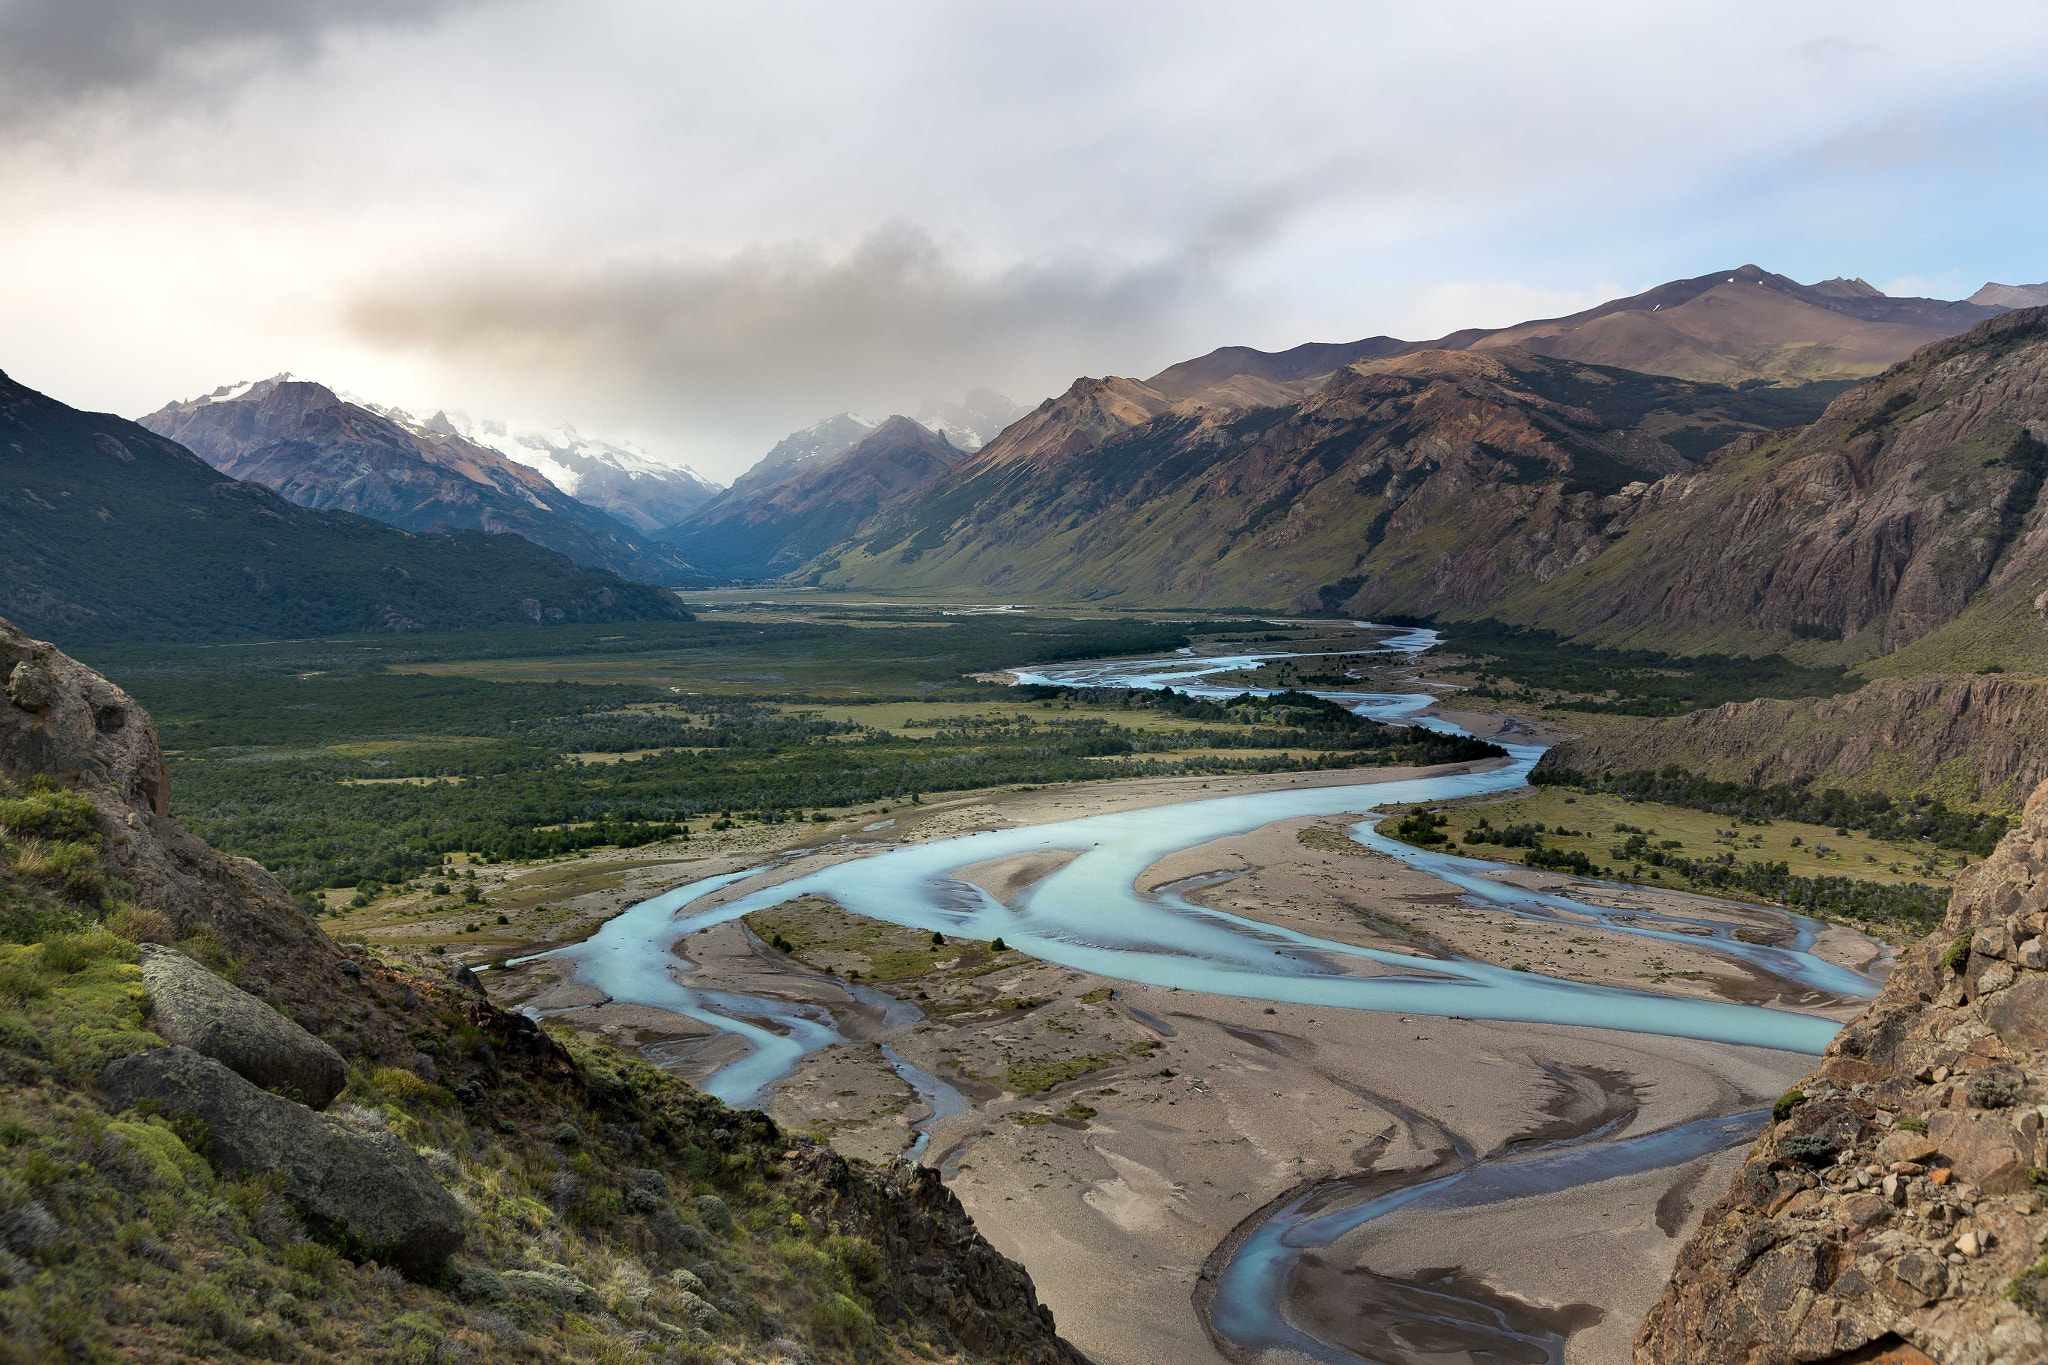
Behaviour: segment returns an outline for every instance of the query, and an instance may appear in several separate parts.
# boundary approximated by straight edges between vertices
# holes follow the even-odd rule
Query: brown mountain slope
[[[2048,1089],[2048,787],[2029,799],[2023,825],[1959,879],[1942,928],[1907,953],[1870,1007],[1831,1042],[1822,1067],[1780,1102],[1781,1112],[1681,1252],[1673,1276],[1635,1340],[1638,1365],[1762,1365],[1766,1362],[1979,1362],[1983,1365],[2027,1365],[2048,1358],[2048,1283],[2040,1259],[2048,1216],[2031,1177],[2048,1161],[2041,1107]]]
[[[1438,350],[1517,346],[1553,356],[1671,376],[1723,382],[1757,379],[1791,382],[1870,375],[1934,340],[1956,334],[2016,303],[1979,297],[1962,303],[1916,298],[1890,298],[1859,280],[1829,280],[1809,287],[1752,265],[1669,283],[1562,318],[1533,321],[1497,329],[1468,329],[1429,341],[1408,342],[1382,335],[1348,343],[1312,343],[1275,354],[1231,346],[1170,367],[1145,382],[1174,400],[1241,374],[1287,383],[1314,378],[1358,361]]]
[[[1097,597],[1307,606],[1342,600],[1406,611],[1483,609],[1520,580],[1548,580],[1604,545],[1602,526],[1646,486],[1722,440],[1804,417],[1782,394],[1753,394],[1560,361],[1506,348],[1485,352],[1434,352],[1363,363],[1338,372],[1306,399],[1270,381],[1233,381],[1173,403],[1152,387],[1124,379],[1086,380],[1013,425],[982,451],[876,520],[812,569],[821,582],[866,586],[964,586]]]
[[[2048,283],[2019,286],[1987,283],[1968,299],[1970,303],[2015,309],[2048,305]]]
[[[1815,424],[1780,437],[1737,442],[1701,468],[1658,482],[1609,525],[1610,547],[1547,584],[1522,584],[1501,603],[1499,614],[1568,634],[1698,646],[1831,640],[1847,659],[1894,653],[1947,626],[2001,612],[1998,628],[2022,654],[2039,653],[2041,595],[2048,586],[2048,511],[2038,499],[2048,455],[2048,309],[2010,313],[1938,344],[1835,401]],[[1922,672],[1940,660],[1915,658]]]
[[[335,944],[262,868],[214,851],[168,816],[164,761],[150,717],[107,679],[0,620],[0,841],[0,1193],[0,1356],[10,1361],[493,1361],[782,1360],[871,1365],[918,1357],[948,1365],[1080,1365],[1021,1267],[989,1247],[933,1169],[853,1162],[757,1113],[738,1113],[667,1075],[490,1005],[473,978]],[[287,1086],[269,1094],[243,1078],[280,1028],[346,1065],[346,1088],[321,1114]],[[375,1219],[392,1217],[393,1191],[442,1211],[454,1254],[437,1267],[373,1257]],[[126,1108],[127,1078],[161,1065],[207,1082]],[[149,971],[163,961],[208,986],[194,1032],[194,996],[170,991]]]
[[[664,547],[645,541],[621,523],[559,491],[540,473],[457,434],[401,424],[341,398],[324,386],[279,375],[228,399],[173,403],[139,420],[143,426],[188,446],[225,474],[271,488],[302,507],[352,512],[412,531],[452,528],[515,534],[567,555],[576,562],[647,582],[678,582],[692,576],[691,565]]]
[[[674,548],[711,572],[744,577],[766,577],[790,572],[851,535],[862,523],[958,465],[964,456],[944,439],[908,418],[893,415],[843,454],[819,461],[792,478],[737,497],[728,497],[670,533]]]
[[[1940,799],[1950,804],[2012,809],[2048,777],[2048,679],[1934,674],[1920,677],[1880,679],[1839,697],[1733,703],[1669,718],[1635,720],[1600,733],[1564,741],[1544,753],[1539,770],[1621,773],[1677,766],[1708,777],[1754,785],[1799,784]]]

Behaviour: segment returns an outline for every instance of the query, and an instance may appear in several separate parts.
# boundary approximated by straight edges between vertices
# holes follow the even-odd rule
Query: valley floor
[[[1182,1365],[1221,1356],[1196,1305],[1218,1251],[1257,1211],[1309,1181],[1438,1165],[1453,1134],[1481,1154],[1570,1120],[1618,1119],[1625,1134],[1764,1107],[1812,1064],[1800,1054],[1606,1031],[1263,1003],[1114,981],[963,940],[943,944],[806,899],[693,935],[679,944],[693,986],[818,1007],[848,1040],[810,1055],[773,1093],[771,1113],[788,1127],[826,1134],[848,1154],[886,1161],[930,1131],[920,1159],[939,1166],[989,1239],[1028,1267],[1068,1339],[1110,1365]],[[1221,909],[1338,940],[1411,952],[1422,946],[1560,977],[1849,1017],[1859,1004],[1788,987],[1703,948],[1473,908],[1437,879],[1349,842],[1342,819],[1289,819],[1173,855],[1145,872],[1143,887],[1226,873],[1189,894]],[[1571,1361],[1621,1361],[1682,1240],[1741,1157],[1732,1150],[1671,1168],[1461,1213],[1378,1219],[1307,1262],[1295,1281],[1316,1296],[1289,1309],[1330,1341],[1348,1340],[1357,1298],[1388,1281],[1462,1275],[1571,1324]],[[855,817],[815,831],[782,826],[738,830],[661,849],[541,868],[493,889],[494,900],[549,896],[548,919],[493,928],[471,958],[498,956],[516,939],[567,942],[654,891],[730,870],[774,866],[715,895],[724,900],[879,845],[1241,792],[1399,778],[1402,770],[1143,780],[981,793]],[[532,1007],[700,1080],[745,1050],[729,1036],[666,1011],[610,1003],[547,959],[487,975],[494,1000]],[[963,875],[998,894],[1052,871],[1042,855],[968,868]],[[963,1110],[939,1118],[883,1054],[883,1046],[960,1095]],[[1858,933],[1836,928],[1815,946],[1823,957],[1868,970],[1881,949]],[[1700,899],[1671,891],[1600,889],[1602,904],[1699,911]],[[893,1025],[870,986],[917,1006],[921,1019]],[[1499,877],[1551,889],[1573,884],[1562,876],[1502,866]],[[1751,911],[1758,934],[1781,932],[1783,916]]]

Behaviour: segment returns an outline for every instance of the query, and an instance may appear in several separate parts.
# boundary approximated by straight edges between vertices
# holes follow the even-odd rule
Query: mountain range
[[[1241,374],[1286,383],[1314,378],[1358,361],[1433,351],[1517,347],[1544,355],[1676,377],[1730,383],[1764,379],[1780,383],[1868,376],[1903,358],[1930,341],[1956,334],[2006,308],[2025,305],[1980,297],[1964,302],[1888,297],[1860,279],[1832,279],[1808,286],[1752,265],[1671,282],[1561,318],[1536,320],[1496,329],[1468,329],[1424,342],[1376,336],[1349,343],[1313,343],[1274,353],[1232,346],[1168,367],[1146,383],[1175,399]],[[1979,296],[2012,287],[1988,284]]]
[[[645,582],[680,583],[695,577],[693,567],[664,545],[651,541],[607,513],[569,496],[536,469],[464,436],[443,413],[416,424],[401,413],[346,400],[325,385],[281,375],[266,380],[227,387],[193,400],[172,403],[138,420],[147,429],[177,441],[229,476],[262,484],[303,507],[355,512],[407,530],[466,529],[515,534],[569,556],[574,562]]]
[[[827,454],[861,419],[844,414],[783,441],[776,449],[783,452],[795,442],[810,441],[765,470],[761,464],[690,521],[665,533],[675,550],[710,572],[742,577],[772,577],[796,571],[849,536],[878,513],[943,476],[967,457],[946,439],[910,418],[895,415],[872,427],[850,445]]]
[[[0,608],[8,618],[63,641],[212,640],[573,622],[688,619],[670,592],[580,568],[568,558],[515,535],[413,534],[353,513],[306,509],[258,484],[231,479],[179,444],[124,418],[75,410],[0,375],[0,458],[8,474],[0,508]]]
[[[827,587],[928,590],[961,588],[1149,604],[1190,601],[1280,609],[1499,618],[1585,637],[1679,649],[1787,650],[1837,663],[1886,657],[1939,634],[1922,654],[1942,657],[1991,616],[2035,626],[2000,638],[2021,649],[2039,633],[2035,598],[2048,583],[2048,534],[2034,508],[2044,469],[2039,311],[2001,303],[2048,287],[1987,285],[1974,302],[1889,298],[1856,279],[1808,286],[1746,266],[1674,283],[1570,317],[1414,344],[1384,339],[1271,353],[1231,347],[1139,379],[1081,379],[973,452],[950,458],[898,428],[882,442],[842,418],[792,438],[748,478],[785,470],[787,493],[769,502],[745,481],[666,536],[693,558],[721,556],[720,573],[793,576]],[[1748,371],[1852,371],[1834,379],[1776,382],[1753,372],[1735,384],[1656,373],[1656,366],[1728,369],[1743,354]]]
[[[719,495],[721,486],[688,466],[662,462],[637,446],[584,435],[572,427],[511,429],[505,422],[475,419],[460,411],[438,410],[428,413],[381,406],[363,399],[348,399],[417,431],[440,436],[452,436],[495,451],[518,464],[537,471],[562,492],[644,534],[676,524]]]

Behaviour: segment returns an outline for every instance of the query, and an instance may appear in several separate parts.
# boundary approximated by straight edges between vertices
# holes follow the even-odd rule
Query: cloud
[[[620,404],[655,408],[746,440],[771,436],[841,407],[910,403],[925,392],[991,385],[1027,398],[1059,386],[1105,356],[1150,352],[1173,334],[1210,283],[1220,235],[1207,235],[1183,258],[1117,268],[1067,259],[980,270],[916,227],[899,224],[873,231],[842,251],[807,242],[752,246],[724,257],[638,258],[577,269],[542,260],[425,271],[403,282],[380,281],[359,293],[346,312],[355,335],[376,347],[427,355],[463,367],[493,366],[582,395],[603,391]]]
[[[303,63],[318,55],[329,32],[348,27],[427,23],[452,10],[469,7],[476,0],[0,0],[0,120],[23,121],[100,96],[146,91],[213,92],[241,77],[277,63]]]

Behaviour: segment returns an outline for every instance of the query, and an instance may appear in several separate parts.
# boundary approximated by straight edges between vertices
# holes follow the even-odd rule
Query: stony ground
[[[2016,1365],[2048,1359],[2048,1209],[2041,1198],[2048,1168],[2048,786],[2028,802],[2024,822],[1986,862],[1964,874],[1942,930],[1912,950],[1876,1001],[1836,1039],[1823,1066],[1779,1102],[1780,1121],[1767,1133],[1679,1259],[1673,1279],[1637,1338],[1641,1365],[1693,1365],[1846,1359],[1933,1360],[1945,1365]]]

